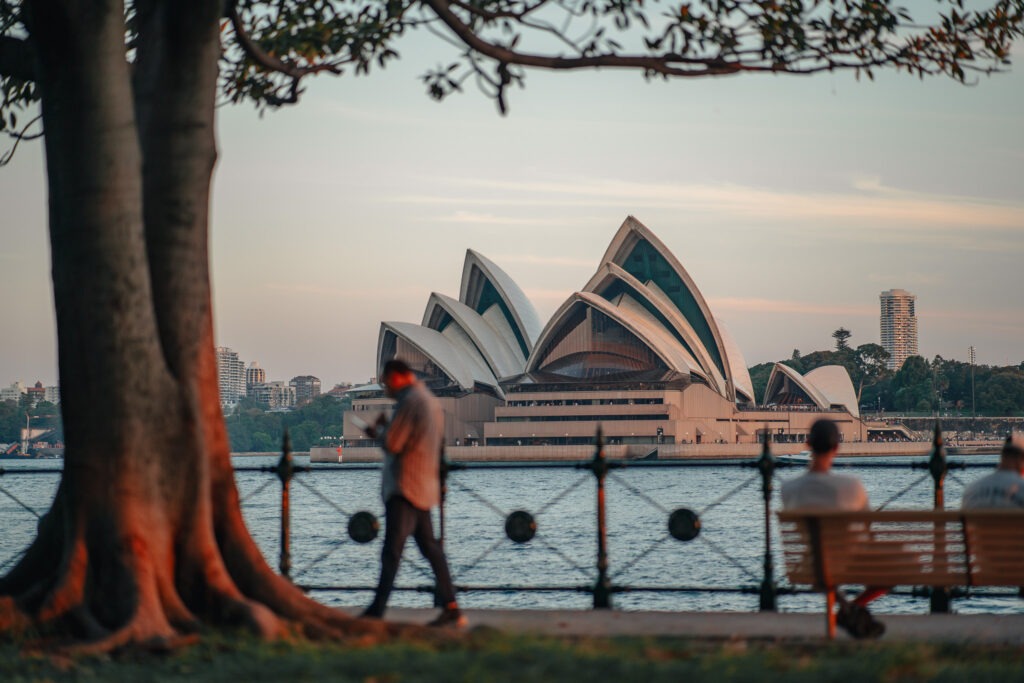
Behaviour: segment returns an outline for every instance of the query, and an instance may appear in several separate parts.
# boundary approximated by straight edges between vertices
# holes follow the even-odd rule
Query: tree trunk
[[[312,601],[267,566],[242,521],[218,394],[208,266],[208,200],[215,155],[214,120],[221,3],[197,0],[181,3],[158,0],[137,3],[138,47],[134,66],[126,62],[124,7],[114,0],[41,0],[26,3],[30,36],[36,48],[46,145],[52,262],[66,446],[63,477],[53,504],[27,554],[0,583],[0,631],[35,625],[106,649],[131,644],[171,644],[203,623],[244,626],[268,638],[284,633],[288,622],[298,622],[310,634],[386,633],[385,625],[358,622]]]

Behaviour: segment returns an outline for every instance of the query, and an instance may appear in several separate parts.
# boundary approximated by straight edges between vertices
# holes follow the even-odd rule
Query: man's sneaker
[[[433,620],[427,625],[431,627],[462,629],[468,625],[468,620],[458,607],[454,608],[446,608]]]
[[[851,603],[845,603],[840,605],[836,618],[836,623],[857,639],[872,639],[880,637],[885,631],[885,625],[873,618],[867,608]]]

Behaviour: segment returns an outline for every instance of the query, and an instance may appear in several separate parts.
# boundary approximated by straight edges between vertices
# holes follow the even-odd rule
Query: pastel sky
[[[219,117],[220,158],[212,195],[212,268],[218,341],[266,368],[270,380],[314,373],[327,388],[340,381],[364,382],[373,375],[379,320],[419,321],[432,290],[457,296],[465,249],[476,249],[507,271],[531,298],[543,321],[589,278],[620,223],[632,213],[673,250],[752,364],[832,347],[831,331],[847,326],[853,345],[879,341],[879,291],[900,287],[916,293],[921,354],[967,360],[968,346],[976,345],[979,363],[1004,365],[1024,362],[1024,56],[1018,46],[1013,70],[966,87],[945,79],[920,80],[903,74],[878,74],[874,82],[843,73],[809,77],[745,76],[703,81],[645,82],[638,73],[530,73],[525,89],[512,92],[507,117],[474,89],[440,104],[427,98],[417,76],[449,58],[425,35],[401,49],[403,60],[368,78],[322,78],[311,85],[299,106],[260,117],[249,107],[222,108]],[[11,165],[0,172],[0,316],[5,322],[0,351],[0,384],[57,380],[41,144],[24,145]]]

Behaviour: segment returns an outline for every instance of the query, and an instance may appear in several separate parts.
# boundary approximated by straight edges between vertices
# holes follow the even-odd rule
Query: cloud
[[[355,298],[367,298],[371,300],[394,299],[406,300],[412,297],[420,297],[425,300],[429,292],[427,286],[413,285],[399,287],[393,286],[333,287],[311,284],[279,283],[266,283],[265,288],[270,291],[307,296],[350,299]]]
[[[861,239],[867,235],[886,243],[918,241],[924,231],[933,236],[939,231],[953,246],[986,250],[1021,250],[1024,246],[1024,203],[979,198],[919,193],[886,186],[878,177],[864,176],[852,178],[848,192],[796,192],[730,184],[669,184],[611,180],[598,178],[534,180],[495,180],[453,177],[439,179],[442,184],[454,189],[453,194],[405,195],[396,199],[403,203],[501,207],[633,207],[634,211],[653,208],[679,210],[692,214],[705,213],[748,221],[752,224],[824,221],[843,222],[858,228],[858,235],[838,235],[839,239]],[[479,214],[492,220],[494,213]],[[835,231],[828,231],[827,236],[835,239]],[[815,231],[821,239],[825,231]]]
[[[841,306],[830,303],[816,303],[788,300],[757,298],[729,297],[713,298],[708,298],[708,303],[713,311],[727,311],[739,313],[766,313],[781,314],[824,315],[833,316],[839,314],[856,316],[877,315],[879,309],[875,306],[858,305],[854,306]]]
[[[457,211],[452,214],[422,219],[426,222],[503,226],[540,226],[563,225],[564,221],[547,218],[518,218],[510,216],[498,216],[491,213],[477,213],[465,211]]]
[[[496,254],[493,259],[495,262],[508,263],[520,263],[532,265],[578,268],[593,269],[596,262],[592,259],[577,258],[561,256],[549,256],[530,254]]]

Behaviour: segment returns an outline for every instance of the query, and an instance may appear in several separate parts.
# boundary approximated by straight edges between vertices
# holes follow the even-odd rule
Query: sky
[[[917,295],[920,354],[967,361],[971,344],[981,365],[1024,363],[1024,52],[1018,44],[1013,69],[966,87],[943,77],[922,81],[905,74],[877,73],[874,82],[848,74],[749,76],[653,83],[627,72],[529,73],[524,89],[511,91],[507,116],[473,88],[440,103],[427,98],[418,76],[451,57],[425,34],[400,47],[402,60],[368,77],[317,78],[298,105],[261,116],[249,106],[223,107],[218,114],[219,158],[212,192],[211,259],[217,341],[266,369],[269,381],[316,374],[326,389],[339,382],[365,383],[373,374],[380,320],[420,322],[431,291],[457,296],[465,251],[474,248],[505,270],[523,288],[544,322],[569,295],[585,285],[623,219],[634,214],[673,251],[752,365],[831,347],[839,326],[852,330],[851,345],[879,341],[879,292],[898,287]],[[46,195],[42,144],[23,144],[12,164],[0,170],[0,308],[0,383],[57,383],[55,333],[46,226]]]

